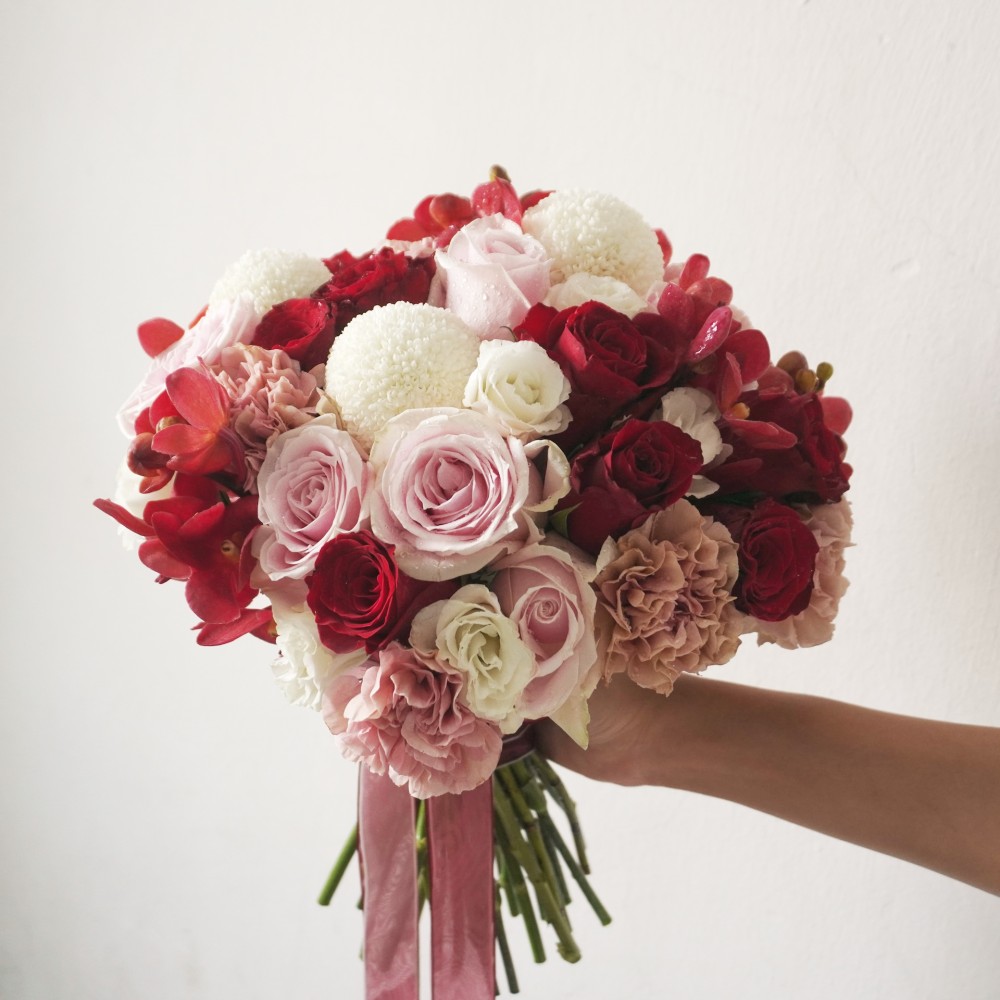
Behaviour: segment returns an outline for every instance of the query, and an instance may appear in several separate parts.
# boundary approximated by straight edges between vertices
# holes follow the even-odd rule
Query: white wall
[[[706,251],[778,352],[794,347],[836,364],[834,388],[852,399],[858,416],[849,436],[858,528],[838,640],[811,653],[744,650],[720,676],[958,721],[1000,725],[997,493],[1000,268],[999,8],[986,0],[607,3],[156,3],[39,0],[0,11],[3,158],[0,325],[5,367],[0,771],[4,796],[0,843],[0,996],[14,1000],[360,997],[359,920],[350,888],[325,912],[311,902],[354,812],[354,776],[314,717],[286,706],[269,679],[269,650],[249,639],[217,651],[196,648],[180,586],[158,588],[88,501],[109,492],[123,447],[112,414],[145,367],[132,330],[151,314],[189,319],[224,266],[249,246],[281,246],[321,253],[366,248],[428,191],[469,191],[498,160],[522,188],[585,186],[616,192],[669,232],[679,252]],[[994,998],[1000,995],[1000,900],[916,868],[723,804],[662,790],[624,790],[573,779],[604,898],[617,919],[604,931],[578,903],[582,965],[520,963],[525,998]]]

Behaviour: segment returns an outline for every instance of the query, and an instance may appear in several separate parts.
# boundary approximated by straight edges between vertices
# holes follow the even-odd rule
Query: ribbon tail
[[[418,1000],[418,909],[414,819],[414,802],[407,789],[398,787],[387,777],[373,774],[367,767],[361,767],[359,786],[359,847],[362,860],[362,886],[364,905],[366,1000]]]
[[[434,1000],[494,1000],[495,984],[492,782],[486,781],[474,790],[459,795],[447,794],[429,799],[427,803],[432,902],[431,913],[432,987]]]

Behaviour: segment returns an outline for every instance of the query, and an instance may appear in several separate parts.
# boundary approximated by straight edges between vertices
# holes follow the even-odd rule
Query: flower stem
[[[545,953],[530,896],[521,870],[519,850],[514,841],[523,846],[517,831],[516,822],[501,786],[494,781],[494,791],[495,843],[503,855],[512,891],[517,900],[519,910],[524,920],[534,960],[537,964],[545,961]]]
[[[422,914],[425,903],[429,902],[431,893],[429,874],[427,830],[427,805],[425,800],[418,800],[415,829],[418,899],[418,918]]]
[[[568,848],[553,821],[548,815],[540,816],[540,820],[558,850],[594,911],[603,925],[609,924],[612,918],[605,908],[589,883],[583,870]]]
[[[509,992],[516,995],[519,991],[518,983],[502,917],[502,907],[499,886],[495,886],[495,907],[494,911],[495,935],[503,964]]]
[[[357,850],[358,840],[358,826],[355,824],[337,859],[323,888],[317,900],[320,906],[328,906],[346,870],[351,859]]]
[[[502,768],[496,773],[506,797],[501,799],[509,814],[503,818],[506,833],[516,839],[518,859],[534,888],[541,916],[555,929],[558,939],[557,950],[564,959],[570,962],[579,960],[580,952],[562,905],[557,898],[557,885],[552,866],[536,817],[526,803],[515,778],[509,768]],[[528,838],[526,844],[516,827],[518,821]]]
[[[549,792],[565,814],[569,822],[581,871],[590,875],[590,868],[586,853],[584,840],[575,805],[558,775],[546,759],[539,754],[531,754],[526,760],[534,768]]]

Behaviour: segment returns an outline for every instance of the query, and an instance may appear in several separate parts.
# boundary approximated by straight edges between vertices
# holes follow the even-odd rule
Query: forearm
[[[916,863],[1000,895],[1000,730],[897,716],[824,699],[774,692],[698,678],[684,678],[669,698],[655,701],[643,691],[633,700],[641,719],[640,739],[626,756],[602,765],[603,775],[586,766],[586,753],[565,761],[569,766],[623,783],[665,785],[727,799],[842,839]],[[605,706],[605,718],[594,717],[598,725],[611,726],[614,706]]]

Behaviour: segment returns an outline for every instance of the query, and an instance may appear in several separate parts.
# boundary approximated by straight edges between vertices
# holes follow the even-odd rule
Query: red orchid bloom
[[[111,500],[96,500],[95,506],[144,539],[139,549],[140,560],[158,574],[157,583],[172,579],[186,581],[186,601],[201,621],[198,643],[205,645],[227,642],[249,632],[270,639],[271,609],[251,609],[247,606],[259,592],[249,584],[254,562],[250,549],[253,532],[259,525],[256,496],[233,498],[212,481],[201,477],[180,475],[175,480],[173,497],[147,502],[141,520]]]
[[[216,472],[241,470],[244,458],[243,444],[229,426],[229,399],[223,387],[204,369],[185,367],[172,372],[166,379],[166,391],[170,401],[183,422],[173,422],[155,432],[152,442],[152,448],[171,457],[166,464],[169,469],[194,475],[208,475]]]

